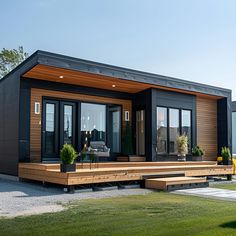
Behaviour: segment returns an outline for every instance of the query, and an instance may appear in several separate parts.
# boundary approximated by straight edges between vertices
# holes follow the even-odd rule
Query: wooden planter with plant
[[[188,153],[188,137],[185,135],[181,135],[179,136],[178,136],[176,140],[177,144],[178,157],[178,161],[186,161],[186,156]]]
[[[230,148],[226,147],[222,147],[221,154],[221,155],[223,159],[223,165],[232,165],[232,157],[231,153]]]
[[[203,159],[203,155],[204,157],[205,151],[199,146],[195,146],[192,150],[192,161],[202,161]]]
[[[64,144],[62,149],[60,151],[60,157],[62,164],[61,162],[60,168],[61,172],[75,172],[76,170],[76,166],[75,161],[78,155],[77,154],[75,150],[72,145],[66,144]]]

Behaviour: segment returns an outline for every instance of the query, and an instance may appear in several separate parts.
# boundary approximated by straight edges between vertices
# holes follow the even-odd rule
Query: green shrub
[[[60,151],[60,158],[63,164],[73,164],[76,159],[78,155],[72,145],[68,144],[64,144],[62,149]]]
[[[205,152],[201,147],[197,146],[195,146],[192,150],[192,155],[195,156],[202,156],[206,153]]]
[[[223,158],[223,160],[232,160],[232,158],[230,148],[226,147],[222,147],[221,154]]]

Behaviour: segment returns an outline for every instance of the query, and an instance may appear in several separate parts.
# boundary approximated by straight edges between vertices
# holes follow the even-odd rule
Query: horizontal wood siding
[[[40,89],[32,88],[31,91],[31,116],[30,139],[30,158],[32,162],[40,162],[41,160],[41,141],[42,109],[42,100],[44,96],[49,97],[61,99],[69,99],[82,101],[103,103],[111,104],[122,105],[123,109],[123,122],[124,122],[124,115],[125,111],[129,111],[130,113],[130,117],[132,114],[132,102],[129,100],[117,99],[87,95],[82,94],[70,93]],[[35,114],[34,110],[34,106],[35,102],[40,102],[41,108],[41,114],[39,115]],[[132,117],[129,118],[132,120]],[[124,124],[123,125],[125,128]]]
[[[197,144],[202,147],[205,151],[205,155],[204,159],[207,160],[216,160],[217,156],[217,102],[216,100],[208,99],[200,97],[197,97]]]

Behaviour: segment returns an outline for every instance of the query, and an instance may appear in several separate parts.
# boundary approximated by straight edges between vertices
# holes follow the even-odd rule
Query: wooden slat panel
[[[198,183],[202,183],[206,182],[206,178],[194,177],[167,177],[169,178],[164,178],[146,179],[145,182],[145,186],[146,188],[155,189],[160,189],[164,190],[168,187],[166,186],[173,185],[189,184]]]
[[[192,162],[192,165],[172,166],[140,166],[118,167],[103,168],[89,169],[79,169],[75,172],[62,173],[58,170],[49,168],[48,165],[40,164],[48,167],[48,169],[42,168],[38,168],[36,164],[20,163],[19,166],[19,177],[29,179],[42,181],[54,183],[71,185],[82,184],[96,183],[109,182],[122,181],[139,180],[143,179],[143,176],[147,174],[156,175],[167,173],[175,173],[178,171],[184,172],[186,176],[199,176],[218,175],[233,174],[233,166],[213,165],[197,165]]]
[[[41,121],[42,113],[42,102],[43,96],[55,98],[66,99],[78,100],[86,102],[94,102],[111,104],[122,105],[123,109],[123,117],[125,111],[129,111],[130,113],[130,120],[132,120],[132,101],[130,100],[110,98],[88,95],[72,93],[68,93],[64,92],[41,89],[32,88],[31,91],[31,116],[30,139],[30,158],[32,162],[40,162],[41,160],[41,133],[42,119]],[[34,113],[34,106],[35,102],[40,102],[41,106],[41,114],[39,115]],[[125,126],[125,122],[123,118],[123,129]]]
[[[135,81],[121,79],[110,76],[106,76],[97,74],[90,73],[78,71],[66,69],[50,66],[38,64],[30,70],[23,75],[23,77],[28,78],[32,78],[42,80],[50,81],[54,82],[72,84],[82,86],[97,88],[101,88],[109,90],[125,92],[130,93],[135,93],[151,88],[157,88],[166,90],[179,92],[189,94],[193,94],[207,98],[212,99],[218,99],[222,97],[198,93],[190,91],[161,86],[137,82]],[[115,87],[111,86],[115,83]],[[61,75],[64,78],[60,78]]]
[[[206,153],[204,159],[205,160],[213,160],[215,161],[217,157],[217,101],[215,100],[198,97],[197,98],[197,144],[202,147],[205,151]]]

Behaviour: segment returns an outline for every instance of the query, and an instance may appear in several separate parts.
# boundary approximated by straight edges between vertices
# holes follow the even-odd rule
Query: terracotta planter
[[[76,170],[76,164],[75,163],[73,164],[63,164],[63,162],[60,166],[61,173],[62,172],[75,172]]]

